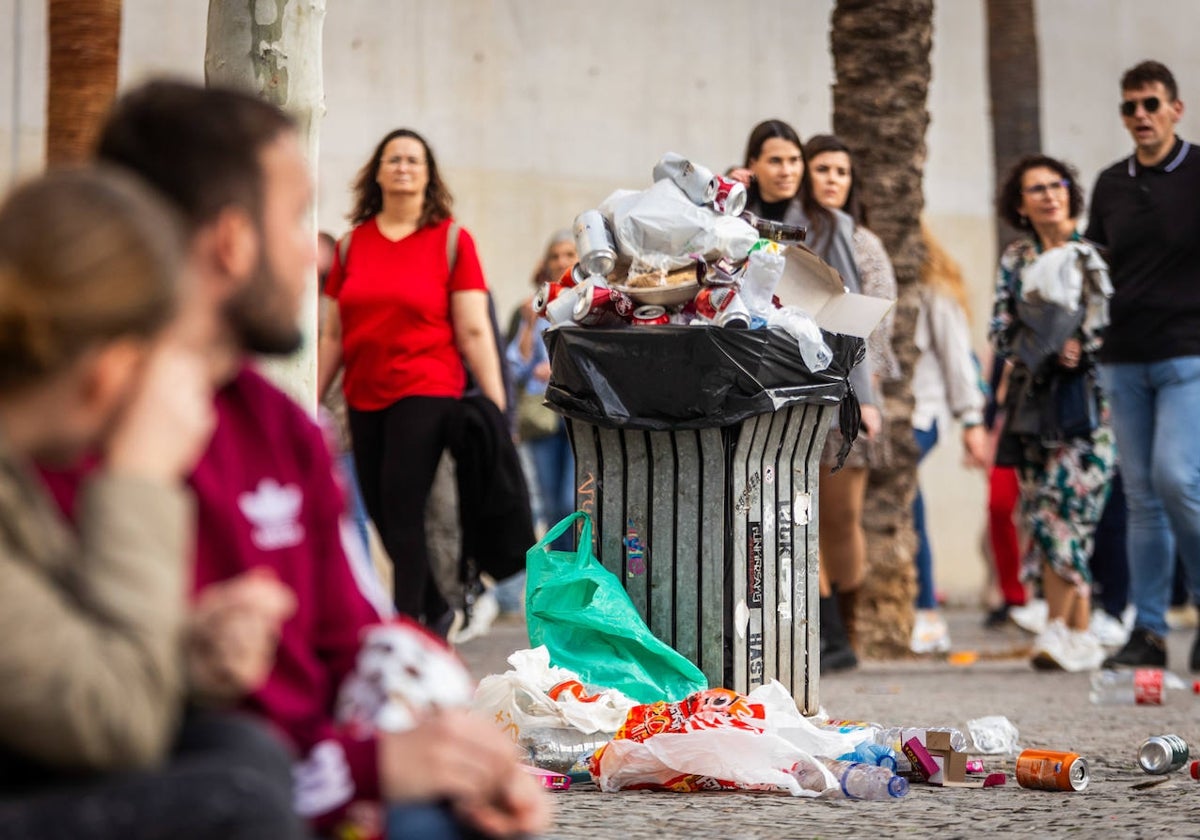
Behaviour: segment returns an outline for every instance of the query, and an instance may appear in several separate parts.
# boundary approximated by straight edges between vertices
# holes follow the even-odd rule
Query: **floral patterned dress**
[[[1081,587],[1091,586],[1090,558],[1093,547],[1095,530],[1106,503],[1116,458],[1115,440],[1108,418],[1108,405],[1092,377],[1091,382],[1098,408],[1098,423],[1090,435],[1049,442],[1019,436],[1006,424],[1000,447],[1009,442],[1022,454],[1017,464],[1020,483],[1022,516],[1033,537],[1025,561],[1027,576],[1037,576],[1044,561],[1061,577]],[[989,336],[997,354],[1013,363],[1008,405],[1012,406],[1016,391],[1033,378],[1055,367],[1057,350],[1042,359],[1037,370],[1030,370],[1029,353],[1018,355],[1017,346],[1027,346],[1031,325],[1022,319],[1021,292],[1022,272],[1041,256],[1040,248],[1033,239],[1020,239],[1009,246],[1001,257]],[[1086,323],[1080,323],[1073,336],[1082,344],[1081,367],[1091,367],[1102,337]]]

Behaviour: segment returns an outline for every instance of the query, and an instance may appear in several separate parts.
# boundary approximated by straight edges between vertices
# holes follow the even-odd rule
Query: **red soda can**
[[[1018,757],[1015,770],[1015,775],[1019,785],[1026,788],[1063,791],[1083,791],[1091,780],[1087,760],[1075,753],[1033,749],[1023,751]]]
[[[736,292],[732,287],[724,286],[715,286],[701,289],[697,294],[694,300],[697,314],[701,317],[715,322],[720,314],[730,305],[736,296]]]
[[[670,323],[670,317],[664,307],[656,305],[645,305],[635,309],[632,315],[632,324],[636,326],[663,325]]]
[[[716,190],[712,200],[713,207],[716,211],[725,215],[740,216],[746,205],[748,196],[745,186],[739,182],[720,176],[713,176],[716,183]]]
[[[625,320],[620,313],[620,309],[626,309],[631,315],[633,310],[632,302],[627,295],[612,289],[598,278],[592,278],[589,282],[576,288],[579,296],[572,314],[572,319],[577,323],[590,326],[614,326],[623,324]]]

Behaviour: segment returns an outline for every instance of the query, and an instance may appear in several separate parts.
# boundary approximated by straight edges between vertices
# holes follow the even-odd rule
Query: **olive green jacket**
[[[186,490],[99,471],[86,482],[79,496],[78,534],[67,525],[40,480],[25,464],[15,461],[0,438],[0,640],[0,744],[44,765],[72,770],[108,770],[149,766],[161,759],[170,745],[185,689],[181,649],[194,515]]]

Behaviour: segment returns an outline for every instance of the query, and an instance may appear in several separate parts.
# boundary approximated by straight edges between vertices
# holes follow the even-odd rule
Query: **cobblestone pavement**
[[[1161,707],[1094,706],[1088,700],[1088,675],[1034,672],[1025,657],[1031,637],[1014,627],[988,631],[981,628],[982,612],[958,609],[947,613],[955,651],[974,650],[982,655],[973,666],[954,666],[945,661],[867,662],[855,672],[825,677],[821,682],[821,704],[832,716],[898,725],[951,725],[965,730],[968,719],[993,714],[1006,716],[1018,727],[1021,747],[1078,751],[1090,761],[1093,781],[1081,794],[1020,789],[1011,776],[1015,758],[985,758],[988,768],[1010,773],[1006,786],[984,790],[953,790],[914,784],[908,797],[893,803],[815,801],[774,794],[676,794],[641,792],[605,794],[587,783],[555,796],[556,818],[551,838],[796,838],[886,836],[955,838],[1004,836],[1200,837],[1200,785],[1181,771],[1167,777],[1145,776],[1136,763],[1136,748],[1147,736],[1174,732],[1200,751],[1200,698],[1188,693],[1169,694]],[[500,621],[489,635],[464,645],[461,652],[477,676],[507,670],[506,655],[528,645],[523,623],[509,619]],[[1171,665],[1191,685],[1186,667],[1194,630],[1175,630],[1169,640]]]

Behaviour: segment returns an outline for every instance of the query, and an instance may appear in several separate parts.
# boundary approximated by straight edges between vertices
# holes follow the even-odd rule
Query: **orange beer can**
[[[1076,753],[1029,749],[1023,751],[1018,757],[1015,770],[1016,779],[1019,785],[1026,788],[1065,791],[1083,791],[1091,780],[1087,760]]]

